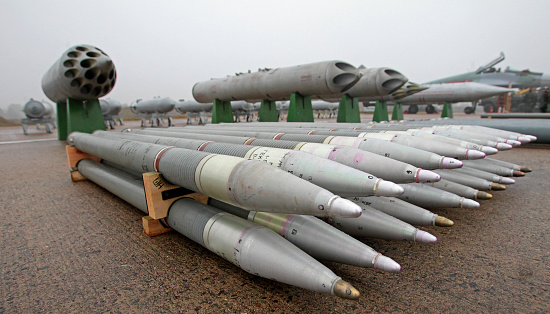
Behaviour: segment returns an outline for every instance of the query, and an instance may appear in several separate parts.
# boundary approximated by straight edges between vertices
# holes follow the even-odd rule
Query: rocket
[[[440,181],[432,183],[426,183],[425,185],[429,186],[451,193],[474,200],[485,200],[492,199],[492,194],[487,192],[476,189],[466,185],[444,179],[440,180]]]
[[[453,193],[446,192],[429,186],[418,184],[401,184],[405,191],[404,194],[397,198],[424,208],[477,208],[481,205],[477,202],[467,198],[459,196]]]
[[[147,100],[138,100],[130,105],[130,109],[135,113],[140,114],[166,113],[172,111],[175,107],[175,101],[169,97],[159,98],[155,98]]]

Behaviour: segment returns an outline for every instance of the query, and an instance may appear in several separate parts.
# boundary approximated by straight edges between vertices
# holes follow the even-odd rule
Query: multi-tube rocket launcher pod
[[[350,89],[361,78],[361,73],[353,66],[345,62],[332,60],[283,68],[264,69],[251,73],[243,73],[223,78],[218,78],[196,83],[193,87],[193,96],[199,103],[209,103],[217,99],[223,101],[243,100],[254,103],[264,100],[289,100],[292,93],[298,93],[303,96],[310,96],[314,99],[321,98],[322,95],[329,95],[343,93]]]
[[[112,59],[104,52],[98,48],[90,45],[78,45],[70,48],[52,65],[42,78],[42,88],[47,97],[55,103],[66,102],[67,98],[70,98],[81,101],[95,99],[105,96],[113,89],[116,81],[116,71]]]

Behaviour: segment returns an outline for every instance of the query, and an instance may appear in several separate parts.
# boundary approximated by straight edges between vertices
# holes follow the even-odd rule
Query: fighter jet
[[[494,66],[504,60],[505,56],[503,52],[501,52],[500,56],[486,65],[480,67],[475,71],[435,80],[426,83],[424,84],[459,82],[475,82],[498,86],[506,87],[521,88],[519,89],[547,86],[550,86],[550,75],[539,72],[533,72],[527,69],[525,70],[517,70],[507,67],[502,72],[500,68],[495,68]]]

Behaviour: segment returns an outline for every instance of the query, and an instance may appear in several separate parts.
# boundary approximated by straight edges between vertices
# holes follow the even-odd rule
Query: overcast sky
[[[46,99],[41,88],[42,76],[64,51],[76,44],[89,44],[100,48],[112,57],[117,70],[117,84],[108,96],[127,104],[139,98],[147,99],[156,96],[191,99],[191,88],[196,82],[266,67],[275,68],[327,60],[342,60],[357,66],[363,64],[367,67],[390,67],[406,75],[411,81],[422,82],[474,70],[494,59],[503,51],[507,58],[499,65],[550,73],[550,0],[509,1],[505,0],[360,1],[242,0],[231,1],[213,0],[179,1],[161,1],[0,0],[0,108],[5,109],[11,103],[24,104],[29,98]]]

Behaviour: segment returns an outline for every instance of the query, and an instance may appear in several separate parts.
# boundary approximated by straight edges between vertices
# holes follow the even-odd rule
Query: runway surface
[[[532,313],[547,312],[550,308],[550,232],[549,196],[550,192],[550,146],[533,144],[497,154],[494,158],[530,166],[534,170],[503,191],[493,192],[494,199],[482,202],[481,208],[473,210],[449,209],[434,211],[456,222],[453,228],[421,227],[440,239],[435,245],[364,239],[365,243],[401,264],[402,273],[392,274],[329,262],[324,264],[362,292],[359,301],[350,301],[301,289],[250,275],[177,233],[170,233],[151,238],[144,234],[141,225],[142,212],[89,181],[71,182],[63,141],[51,140],[26,142],[30,140],[55,138],[57,135],[34,130],[31,135],[25,137],[19,127],[0,128],[0,142],[13,142],[0,145],[0,163],[3,169],[0,193],[0,217],[2,223],[0,265],[0,313],[61,312],[219,312],[242,313],[267,312],[476,312],[519,312]]]

